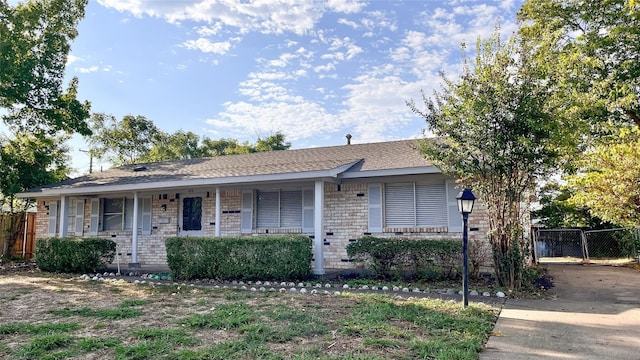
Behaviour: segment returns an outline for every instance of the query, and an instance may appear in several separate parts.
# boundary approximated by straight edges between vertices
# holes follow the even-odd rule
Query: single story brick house
[[[462,239],[462,221],[457,209],[456,197],[460,190],[454,181],[424,159],[416,140],[397,141],[312,148],[225,156],[122,166],[19,193],[18,197],[35,199],[37,204],[36,237],[41,238],[56,236],[101,237],[116,240],[121,262],[131,266],[152,265],[166,265],[165,239],[174,236],[267,236],[271,234],[306,234],[314,239],[314,274],[324,274],[326,269],[346,269],[354,267],[346,252],[346,245],[366,235],[383,237]],[[480,205],[470,216],[470,240],[487,232],[485,213]]]

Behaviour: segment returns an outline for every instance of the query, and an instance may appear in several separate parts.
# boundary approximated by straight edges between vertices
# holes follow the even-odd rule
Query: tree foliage
[[[422,143],[424,152],[443,172],[456,177],[466,186],[470,186],[487,207],[489,227],[488,237],[493,249],[495,270],[501,285],[516,288],[521,286],[526,265],[524,261],[526,245],[524,224],[526,213],[522,211],[537,180],[548,176],[557,168],[559,159],[570,137],[564,137],[566,129],[547,107],[549,93],[545,84],[537,81],[539,75],[529,64],[528,50],[514,36],[505,44],[497,32],[487,41],[478,41],[474,66],[470,66],[465,57],[463,73],[457,83],[443,77],[444,86],[431,97],[423,96],[425,109],[421,110],[412,101],[408,104],[414,112],[425,119],[429,130],[438,139],[427,139]]]
[[[206,136],[200,136],[190,131],[179,130],[173,133],[167,133],[156,127],[153,121],[139,115],[135,116],[131,115],[124,116],[122,120],[117,120],[114,116],[102,113],[97,113],[92,116],[92,124],[93,136],[88,139],[92,155],[101,158],[105,158],[116,165],[177,160],[215,156],[290,149],[291,144],[285,140],[285,135],[279,132],[265,138],[258,138],[256,144],[240,143],[234,139],[224,139],[214,140]]]
[[[592,215],[588,207],[581,205],[577,205],[570,200],[574,193],[573,188],[566,184],[562,185],[555,181],[550,181],[540,188],[538,200],[540,204],[540,208],[531,212],[532,218],[539,220],[541,224],[548,228],[578,228],[601,229],[607,229],[614,228],[619,226],[603,220],[596,216]]]
[[[620,129],[616,140],[601,144],[588,153],[581,163],[583,172],[569,178],[569,183],[576,193],[569,200],[573,204],[589,208],[590,212],[606,221],[629,227],[640,227],[640,129],[636,127]]]
[[[117,120],[114,116],[101,113],[95,113],[91,119],[91,127],[94,134],[89,139],[92,154],[99,158],[106,157],[108,160],[117,165],[128,164],[133,164],[148,155],[155,141],[160,134],[159,130],[152,121],[147,119],[143,116],[126,115],[121,120]]]
[[[67,137],[61,136],[53,138],[49,137],[39,138],[29,134],[17,134],[16,138],[5,138],[1,140],[0,165],[0,190],[3,196],[2,201],[13,210],[15,194],[39,186],[60,181],[66,178],[69,171],[68,162],[69,158],[68,154],[69,148],[63,144]]]
[[[637,199],[639,178],[637,171],[639,159],[637,151],[638,143],[637,130],[640,125],[640,5],[637,1],[621,0],[588,1],[576,0],[526,0],[518,15],[522,22],[521,35],[535,50],[535,64],[548,82],[554,84],[553,105],[566,116],[571,118],[577,136],[582,139],[584,156],[576,157],[577,163],[569,172],[578,174],[569,176],[567,186],[572,196],[564,202],[567,206],[588,210],[590,214],[603,220],[621,225],[638,225],[638,208]]]
[[[555,84],[555,105],[564,109],[566,114],[586,123],[587,129],[598,130],[597,123],[608,122],[640,125],[640,8],[637,3],[626,0],[609,0],[595,1],[573,0],[526,0],[518,14],[522,21],[521,34],[536,50],[535,58],[537,67],[545,70],[547,79]]]
[[[16,132],[29,133],[38,136],[54,135],[60,131],[70,133],[77,132],[84,135],[90,134],[90,130],[85,120],[89,117],[90,103],[77,101],[78,78],[73,78],[66,89],[63,88],[64,73],[71,42],[78,34],[76,27],[83,17],[87,0],[34,0],[19,4],[14,7],[8,5],[7,0],[0,0],[0,107],[8,111],[1,119]]]

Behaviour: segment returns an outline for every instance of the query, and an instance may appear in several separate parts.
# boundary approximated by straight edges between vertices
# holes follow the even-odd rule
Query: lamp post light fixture
[[[465,309],[468,305],[468,216],[472,211],[476,198],[470,189],[466,188],[456,196],[459,211],[462,215],[463,221],[463,306]]]

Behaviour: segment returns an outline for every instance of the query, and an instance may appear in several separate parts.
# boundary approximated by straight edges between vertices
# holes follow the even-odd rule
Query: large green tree
[[[154,143],[162,134],[152,121],[143,116],[126,115],[121,120],[117,120],[114,116],[102,113],[94,113],[91,119],[91,127],[93,134],[88,140],[92,154],[100,159],[104,157],[116,165],[131,164],[139,162],[147,156],[148,156]]]
[[[612,223],[632,227],[640,227],[640,129],[636,127],[620,129],[614,141],[604,142],[588,152],[581,163],[582,172],[569,178],[569,185],[573,188],[575,193],[569,200],[572,204],[587,207],[592,214]]]
[[[0,255],[9,255],[8,249],[12,248],[18,237],[19,232],[24,228],[24,218],[23,214],[33,203],[22,199],[18,200],[14,197],[18,193],[39,186],[60,181],[66,178],[69,170],[68,165],[68,147],[64,145],[67,136],[51,137],[36,137],[31,134],[19,133],[10,138],[0,138],[0,206],[9,216],[10,222],[3,225],[4,248],[0,249]]]
[[[596,1],[574,0],[526,0],[518,14],[522,22],[521,35],[535,50],[535,66],[546,71],[546,79],[554,84],[556,105],[577,121],[586,122],[586,129],[600,131],[598,123],[634,124],[640,127],[640,5],[627,0],[602,0]]]
[[[569,206],[586,209],[593,215],[607,221],[621,225],[638,226],[638,196],[640,185],[637,170],[640,166],[640,157],[635,150],[638,146],[637,130],[640,126],[640,5],[637,1],[619,0],[586,1],[580,0],[526,0],[518,15],[522,21],[521,34],[535,51],[533,64],[553,87],[553,101],[556,108],[572,120],[575,136],[580,138],[584,156],[576,156],[576,166],[568,169],[568,174],[578,173],[569,177],[567,186],[572,195],[566,202]]]
[[[464,70],[457,82],[443,77],[444,85],[441,91],[437,91],[430,97],[423,93],[424,109],[419,108],[413,101],[409,102],[410,109],[426,120],[428,130],[438,138],[424,140],[422,144],[427,158],[434,162],[443,172],[459,179],[464,186],[470,186],[487,208],[489,231],[487,235],[493,251],[495,271],[500,285],[515,288],[521,287],[526,267],[525,257],[527,240],[525,236],[526,208],[531,193],[540,178],[546,178],[556,170],[560,155],[571,138],[565,137],[566,128],[547,106],[549,92],[546,83],[538,81],[539,75],[534,68],[529,66],[529,53],[516,36],[506,42],[502,42],[497,31],[490,39],[478,42],[475,62],[471,65],[464,58]]]
[[[152,145],[147,154],[139,160],[143,162],[153,162],[197,158],[205,156],[200,144],[200,136],[190,131],[186,132],[181,129],[172,134],[159,131],[152,141]]]
[[[7,110],[1,119],[16,132],[28,132],[36,136],[56,135],[60,130],[69,133],[77,132],[84,135],[90,134],[90,130],[85,120],[89,117],[89,103],[77,100],[78,80],[74,77],[64,89],[64,73],[71,42],[77,35],[77,25],[83,17],[87,0],[33,0],[13,6],[8,5],[7,0],[0,0],[0,108]]]

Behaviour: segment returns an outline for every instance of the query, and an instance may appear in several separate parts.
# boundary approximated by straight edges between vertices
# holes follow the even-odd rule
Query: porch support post
[[[139,203],[139,199],[138,192],[134,192],[133,214],[132,225],[133,229],[132,230],[132,237],[131,262],[128,267],[134,268],[138,268],[139,266],[137,257],[138,247],[138,221]]]
[[[216,191],[215,194],[216,198],[215,203],[215,236],[220,238],[221,234],[221,207],[220,188],[216,187]]]
[[[324,241],[323,225],[324,199],[324,181],[320,180],[315,181],[314,216],[314,275],[321,275],[325,274],[324,265],[324,255],[323,251]]]
[[[63,237],[67,236],[68,227],[69,201],[68,196],[62,196],[60,201],[59,222],[59,237]]]

